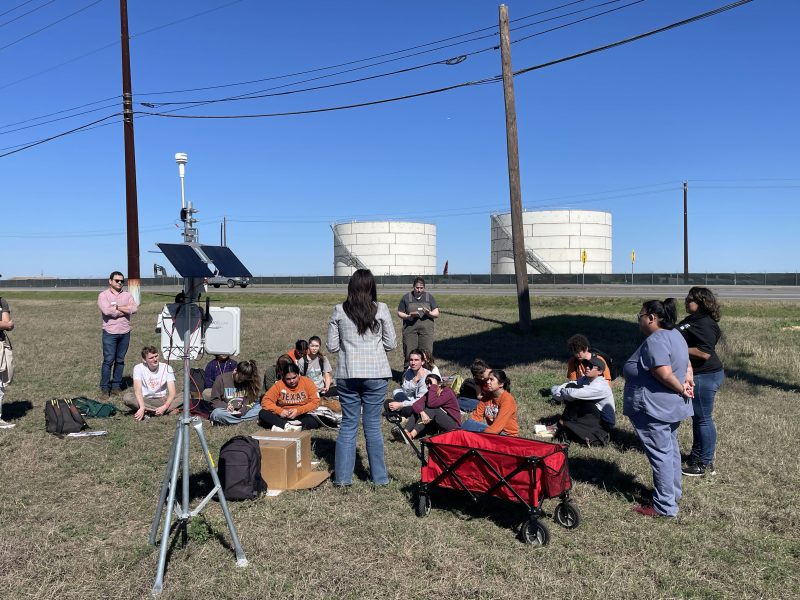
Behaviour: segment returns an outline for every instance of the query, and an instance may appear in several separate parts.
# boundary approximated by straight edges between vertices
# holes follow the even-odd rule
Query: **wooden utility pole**
[[[688,244],[688,182],[684,181],[683,184],[683,214],[684,236],[684,276],[687,277],[689,273]]]
[[[518,299],[519,325],[522,333],[528,333],[531,329],[531,318],[530,301],[522,219],[522,210],[518,142],[512,65],[510,47],[508,9],[504,4],[499,6],[499,21],[501,45],[501,53],[505,106],[509,185],[510,193],[512,242]]]
[[[124,143],[126,192],[127,250],[128,270],[127,268],[128,290],[138,304],[141,300],[140,283],[138,210],[135,155],[133,114],[127,6],[127,0],[120,0],[121,46],[122,70],[122,84]]]

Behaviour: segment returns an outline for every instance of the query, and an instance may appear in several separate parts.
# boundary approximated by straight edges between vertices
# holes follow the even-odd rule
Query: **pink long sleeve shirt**
[[[137,312],[138,306],[133,298],[127,291],[123,291],[117,294],[109,288],[99,294],[97,304],[100,309],[102,318],[102,326],[103,330],[110,334],[124,334],[130,332],[131,328],[130,323],[130,316]],[[130,314],[126,314],[116,309],[119,306],[126,306],[130,307]]]

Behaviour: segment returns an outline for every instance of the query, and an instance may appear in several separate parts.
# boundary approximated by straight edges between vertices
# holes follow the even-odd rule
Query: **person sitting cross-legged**
[[[245,421],[257,420],[261,407],[258,402],[260,388],[258,378],[258,369],[255,360],[245,360],[238,363],[232,372],[226,372],[219,375],[215,380],[211,390],[210,400],[214,407],[208,419],[214,424],[235,425]]]
[[[441,379],[438,375],[431,373],[426,377],[427,392],[411,406],[413,412],[408,418],[405,429],[409,436],[413,439],[425,433],[437,433],[443,431],[451,431],[462,427],[460,422],[461,416],[458,401],[452,389],[441,386]]]
[[[295,431],[303,429],[316,429],[322,425],[309,413],[319,407],[320,399],[316,385],[307,377],[301,376],[299,367],[294,363],[285,365],[281,380],[272,385],[262,398],[259,419],[262,425],[275,431]]]
[[[402,417],[409,417],[412,413],[411,406],[428,391],[425,382],[429,371],[423,367],[423,350],[415,349],[408,354],[408,367],[404,372],[400,388],[394,390],[392,399],[384,402],[386,414],[397,413]]]
[[[575,382],[568,382],[557,387],[553,396],[566,405],[557,424],[548,427],[548,431],[560,437],[588,445],[605,445],[609,439],[609,433],[615,424],[615,406],[613,393],[607,380],[602,376],[606,369],[606,362],[594,353],[590,358],[581,359],[581,365],[584,375]]]
[[[160,416],[168,412],[173,413],[183,405],[182,399],[177,398],[174,372],[171,366],[166,363],[160,363],[157,347],[145,346],[141,352],[142,362],[133,368],[133,391],[127,390],[123,396],[123,403],[130,408],[135,411],[134,417],[137,421],[141,421],[147,416]]]
[[[462,425],[462,429],[469,431],[500,434],[517,437],[519,434],[519,427],[517,417],[517,406],[515,398],[510,393],[511,382],[503,370],[493,369],[490,373],[483,387],[483,393],[477,407],[467,420]]]

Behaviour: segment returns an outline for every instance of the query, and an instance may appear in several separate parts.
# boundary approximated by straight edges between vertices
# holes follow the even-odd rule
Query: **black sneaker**
[[[684,476],[696,476],[715,475],[716,473],[713,463],[704,464],[697,462],[690,462],[681,469]]]

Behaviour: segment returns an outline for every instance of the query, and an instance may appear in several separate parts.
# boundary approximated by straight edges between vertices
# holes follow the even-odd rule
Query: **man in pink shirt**
[[[102,395],[107,397],[121,390],[125,356],[130,342],[130,317],[137,312],[138,306],[132,296],[127,292],[123,290],[124,277],[122,273],[114,270],[109,277],[109,288],[99,293],[97,305],[100,309],[102,318],[102,336],[103,358],[100,385]]]

